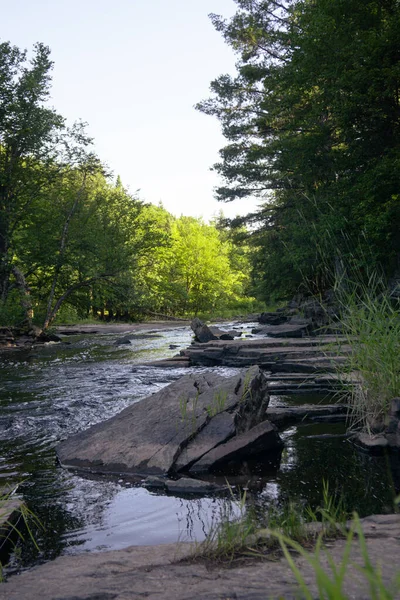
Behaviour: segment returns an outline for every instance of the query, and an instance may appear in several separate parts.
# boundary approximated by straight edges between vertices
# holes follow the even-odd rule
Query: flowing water
[[[115,477],[86,477],[64,470],[57,465],[55,447],[60,440],[108,418],[194,369],[169,369],[143,366],[144,362],[172,356],[191,342],[191,333],[187,327],[154,332],[149,325],[148,338],[142,334],[132,338],[130,345],[115,345],[121,334],[74,336],[59,344],[51,344],[26,352],[7,352],[0,356],[0,483],[20,483],[19,491],[29,507],[42,522],[44,528],[35,530],[39,553],[29,540],[21,544],[11,559],[9,572],[66,554],[172,542],[179,540],[202,540],[211,526],[227,508],[235,512],[235,504],[228,498],[182,498],[146,490],[137,481]],[[248,501],[260,508],[292,498],[316,506],[321,498],[322,480],[329,481],[331,490],[340,490],[348,505],[363,515],[393,510],[393,498],[400,479],[398,466],[385,457],[375,458],[359,453],[345,436],[344,424],[316,424],[292,427],[284,432],[285,448],[279,463],[249,462],[241,466],[240,472],[227,475],[231,485],[248,488]],[[302,396],[271,397],[271,404],[317,402],[325,399]],[[235,374],[237,369],[216,368],[224,376]],[[214,476],[216,480],[225,483],[225,478]],[[171,343],[179,349],[169,349]]]

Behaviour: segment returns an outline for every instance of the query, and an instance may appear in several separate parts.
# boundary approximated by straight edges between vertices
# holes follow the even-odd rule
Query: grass
[[[351,352],[348,358],[347,370],[355,375],[357,381],[348,395],[351,408],[351,414],[354,425],[362,428],[370,433],[383,425],[392,399],[400,394],[400,315],[399,304],[391,298],[381,278],[373,274],[365,285],[349,280],[339,286],[343,290],[339,296],[341,308],[341,323],[343,334],[351,348]]]
[[[313,571],[320,599],[335,600],[346,600],[350,597],[345,592],[345,578],[351,576],[349,572],[350,568],[355,568],[361,575],[369,589],[368,597],[374,600],[394,600],[400,590],[400,570],[391,586],[387,586],[384,582],[381,571],[378,565],[373,565],[369,555],[365,538],[358,515],[354,512],[352,523],[346,535],[342,559],[338,564],[323,544],[323,537],[321,533],[318,537],[313,552],[308,552],[299,543],[287,536],[277,531],[270,531],[271,536],[277,540],[302,592],[302,597],[306,600],[314,600],[315,596],[296,563],[293,557],[293,551],[307,561]],[[363,566],[351,562],[351,555],[354,537],[357,537],[363,563]]]
[[[206,407],[207,414],[210,418],[214,417],[220,412],[225,410],[228,394],[227,390],[219,390],[214,393],[211,403]]]
[[[188,411],[188,406],[191,398],[184,396],[179,397],[180,420],[180,424],[185,428],[190,424],[192,434],[196,433],[197,409],[198,399],[200,393],[198,389],[196,393],[191,399],[191,409],[192,410]]]
[[[335,537],[342,534],[348,516],[341,497],[330,493],[328,482],[323,482],[322,497],[321,505],[314,510],[310,507],[304,507],[299,502],[290,501],[282,506],[272,504],[265,515],[257,514],[254,510],[246,507],[247,491],[242,492],[236,497],[232,488],[227,484],[230,491],[231,501],[221,508],[217,523],[212,524],[206,539],[194,549],[196,555],[223,562],[231,561],[235,558],[247,555],[254,556],[268,554],[276,550],[278,544],[269,532],[276,531],[300,543],[309,543],[320,532],[326,537]]]
[[[34,537],[31,525],[43,529],[43,526],[39,519],[32,513],[25,503],[22,503],[16,511],[18,514],[14,521],[6,520],[0,530],[0,537],[2,538],[2,542],[0,545],[0,551],[9,543],[16,549],[16,540],[24,541],[25,537],[23,533],[23,528],[27,532],[28,536],[32,541],[36,549],[39,550],[39,548]],[[7,509],[7,505],[16,492],[16,488],[14,489],[0,494],[0,516],[2,516]],[[3,565],[0,561],[0,582],[4,581]],[[22,526],[18,525],[22,519]]]
[[[261,559],[268,557],[276,559],[277,550],[285,558],[297,581],[303,598],[307,600],[314,600],[316,596],[308,584],[294,556],[304,558],[315,578],[315,583],[318,590],[318,598],[328,600],[348,600],[345,590],[345,578],[354,577],[354,572],[358,572],[369,590],[368,597],[374,600],[395,600],[400,590],[400,569],[392,585],[388,585],[384,582],[379,565],[374,565],[369,556],[367,545],[358,515],[353,512],[351,526],[347,526],[348,513],[346,512],[341,498],[330,493],[328,482],[323,482],[321,506],[314,510],[309,507],[305,509],[293,502],[289,502],[282,508],[272,507],[265,516],[268,528],[259,529],[259,521],[253,511],[246,509],[247,492],[242,492],[236,499],[230,487],[231,495],[234,501],[233,508],[225,506],[220,515],[220,521],[216,526],[212,527],[206,540],[197,546],[192,559],[204,559],[208,561],[230,564],[236,559],[241,560],[246,558]],[[341,559],[336,561],[323,543],[325,539],[331,540],[339,536],[344,538],[344,547]],[[351,563],[351,557],[357,540],[363,564]],[[310,527],[310,523],[320,522],[317,533],[315,527]],[[395,501],[400,502],[400,496]]]

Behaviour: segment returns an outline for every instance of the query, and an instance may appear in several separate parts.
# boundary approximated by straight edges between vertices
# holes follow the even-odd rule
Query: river
[[[229,498],[182,498],[146,490],[137,480],[108,477],[88,477],[62,469],[57,465],[55,445],[70,435],[108,418],[187,373],[188,369],[169,369],[143,366],[144,362],[170,357],[190,343],[192,335],[188,327],[157,331],[157,325],[149,325],[148,330],[143,330],[126,345],[114,345],[123,333],[69,336],[62,344],[51,343],[30,351],[7,352],[0,356],[0,483],[16,483],[29,508],[41,521],[42,527],[33,527],[39,551],[28,538],[11,554],[9,574],[64,554],[118,549],[132,545],[148,545],[186,540],[202,540],[210,528],[226,510],[235,512],[237,505]],[[323,480],[329,481],[330,489],[341,493],[348,507],[364,515],[392,510],[396,486],[393,482],[393,466],[386,457],[372,457],[358,452],[344,435],[344,424],[319,424],[293,426],[284,432],[285,447],[279,464],[246,463],[240,473],[227,477],[234,488],[248,488],[248,500],[261,511],[272,502],[281,504],[290,499],[316,506],[321,498]],[[271,404],[324,402],[332,399],[301,396],[271,396]],[[217,368],[225,376],[236,373],[237,369]]]

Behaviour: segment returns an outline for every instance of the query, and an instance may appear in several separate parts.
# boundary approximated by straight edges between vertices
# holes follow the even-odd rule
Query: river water
[[[67,337],[66,343],[48,345],[26,352],[8,352],[0,356],[0,483],[19,483],[19,490],[31,511],[41,520],[42,528],[34,527],[34,534],[40,550],[36,550],[29,540],[19,543],[10,560],[9,573],[54,558],[59,555],[190,540],[202,540],[211,526],[228,510],[235,512],[237,505],[229,498],[182,498],[146,490],[136,481],[114,477],[86,477],[64,470],[57,465],[55,450],[57,443],[73,434],[110,417],[187,373],[188,369],[168,369],[142,366],[145,362],[172,356],[191,342],[191,333],[187,327],[159,331],[149,324],[149,329],[132,338],[130,345],[114,345],[123,334],[111,334]],[[279,505],[290,499],[317,506],[321,499],[323,480],[329,481],[330,490],[340,492],[350,510],[358,510],[361,515],[393,510],[393,501],[400,479],[398,465],[386,457],[370,457],[357,451],[345,435],[344,424],[318,424],[294,426],[284,432],[285,447],[279,464],[245,463],[240,472],[227,476],[234,489],[248,488],[247,499],[261,511],[273,502]],[[326,402],[330,399],[303,396],[271,397],[271,404]],[[216,371],[226,376],[236,373],[236,369],[220,368]],[[225,484],[225,478],[214,478]],[[171,343],[179,348],[169,349]]]

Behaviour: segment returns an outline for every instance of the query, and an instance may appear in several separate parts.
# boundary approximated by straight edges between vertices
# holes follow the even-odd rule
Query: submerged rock
[[[168,492],[178,494],[200,494],[200,495],[224,491],[226,487],[222,487],[211,482],[203,481],[187,477],[183,477],[177,480],[166,480],[165,485]]]
[[[131,337],[126,336],[126,337],[121,338],[117,339],[114,343],[114,345],[118,346],[119,345],[130,345],[131,343]]]
[[[189,374],[153,395],[127,408],[108,421],[95,425],[63,442],[56,449],[62,465],[94,472],[120,472],[144,474],[167,474],[187,469],[211,450],[238,434],[243,434],[264,420],[269,400],[266,377],[257,366],[227,379],[214,373]],[[277,448],[281,446],[279,437],[275,436]],[[240,454],[246,446],[240,445]],[[272,445],[268,441],[267,448]]]

